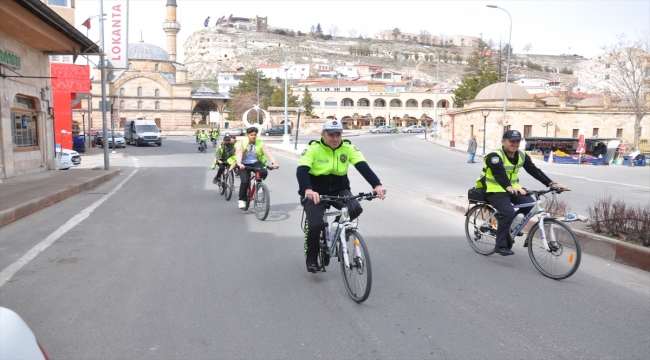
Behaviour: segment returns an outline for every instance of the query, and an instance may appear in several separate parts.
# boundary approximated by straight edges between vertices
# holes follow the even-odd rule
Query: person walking
[[[469,146],[467,152],[470,154],[467,162],[470,163],[475,163],[474,159],[477,148],[477,146],[476,135],[472,135],[472,137],[469,142]]]

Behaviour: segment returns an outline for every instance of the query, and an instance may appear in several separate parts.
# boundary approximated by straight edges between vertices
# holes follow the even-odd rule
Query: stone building
[[[562,90],[559,97],[551,97],[540,100],[530,94],[523,88],[512,83],[508,84],[508,96],[506,117],[503,121],[503,107],[504,83],[496,83],[485,88],[478,93],[475,99],[464,103],[464,107],[442,115],[446,135],[457,140],[466,140],[475,134],[479,143],[486,139],[486,146],[489,150],[500,145],[502,130],[515,129],[521,131],[525,137],[554,137],[577,138],[581,128],[587,137],[618,138],[632,143],[634,138],[634,123],[635,115],[630,108],[613,102],[607,95],[602,98],[588,98],[571,105],[567,104],[566,90]],[[646,116],[642,121],[639,147],[647,147],[650,136],[650,117]],[[486,129],[484,134],[484,115],[486,115]]]
[[[142,39],[138,42],[129,44],[128,51],[128,69],[115,69],[107,72],[107,102],[113,105],[113,122],[109,119],[109,128],[122,129],[127,120],[143,119],[152,120],[167,134],[190,132],[193,126],[210,122],[206,115],[211,111],[223,111],[228,95],[222,95],[208,88],[193,89],[187,78],[188,71],[184,65],[176,61],[176,34],[180,31],[181,25],[176,19],[176,0],[167,0],[166,6],[167,11],[163,29],[167,35],[167,51],[153,44],[145,43]],[[100,69],[94,69],[92,85],[92,99],[91,128],[96,129],[101,128],[101,76]],[[81,121],[81,115],[75,113],[75,120]]]
[[[0,5],[0,178],[8,178],[29,173],[57,169],[58,162],[55,156],[53,110],[50,63],[49,55],[70,55],[78,53],[79,49],[88,49],[87,54],[99,54],[99,47],[58,14],[39,0],[1,0]]]

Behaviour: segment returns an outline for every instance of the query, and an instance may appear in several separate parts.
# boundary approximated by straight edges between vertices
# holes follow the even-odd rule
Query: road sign
[[[438,122],[436,122],[438,121],[434,122],[434,126],[437,126]]]

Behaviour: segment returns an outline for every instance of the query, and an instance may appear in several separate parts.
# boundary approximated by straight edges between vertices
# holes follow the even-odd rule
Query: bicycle
[[[336,257],[339,262],[346,290],[351,298],[358,303],[365,301],[370,294],[372,282],[371,262],[365,241],[358,232],[358,223],[350,221],[349,210],[345,202],[352,199],[365,200],[371,200],[378,195],[374,192],[362,192],[357,195],[345,196],[336,196],[320,195],[320,201],[329,202],[323,216],[324,225],[319,242],[320,249],[318,257],[318,264],[322,272],[326,272],[325,267],[329,265],[331,257]],[[337,216],[339,221],[334,234],[330,234],[327,217]],[[341,210],[329,211],[331,202],[341,204]],[[306,228],[308,224],[306,219],[302,222]],[[352,248],[351,258],[348,248]]]
[[[221,195],[224,195],[228,202],[231,198],[232,194],[234,190],[234,173],[232,169],[225,168],[221,176],[222,181],[218,183],[219,190]]]
[[[537,215],[538,221],[530,230],[524,244],[528,249],[529,256],[536,269],[545,276],[557,280],[565,279],[577,272],[581,259],[581,245],[574,232],[565,224],[557,220],[544,210],[540,197],[550,192],[559,193],[570,190],[551,189],[539,191],[532,191],[526,190],[526,193],[534,196],[536,201],[531,203],[512,205],[516,208],[525,207],[532,207],[531,211],[518,223],[511,225],[508,238],[508,247],[511,248],[514,243],[514,234],[518,234],[533,216]],[[475,205],[469,208],[465,215],[466,217],[465,227],[467,239],[470,245],[477,253],[488,256],[496,252],[496,247],[497,211],[485,201],[474,201]]]
[[[213,148],[216,148],[217,144],[217,140],[216,138],[212,138],[211,141],[213,145]]]
[[[198,150],[202,153],[206,153],[207,146],[205,142],[206,141],[201,140],[199,146]]]
[[[248,210],[252,200],[253,203],[253,210],[257,218],[261,221],[265,220],[267,218],[270,208],[270,196],[268,188],[264,183],[260,171],[266,168],[269,171],[273,170],[273,167],[258,168],[249,166],[245,166],[243,170],[254,173],[254,175],[249,177],[250,180],[248,188],[244,211]]]

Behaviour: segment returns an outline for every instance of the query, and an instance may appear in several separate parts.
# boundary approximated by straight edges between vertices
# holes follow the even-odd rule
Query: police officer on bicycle
[[[508,247],[508,235],[510,227],[517,213],[527,214],[531,208],[520,208],[516,213],[512,204],[532,203],[536,201],[530,196],[526,196],[526,191],[519,182],[518,173],[522,167],[532,176],[546,186],[566,190],[568,186],[554,182],[539,169],[534,164],[529,156],[519,149],[521,138],[520,132],[516,130],[509,130],[504,133],[502,140],[502,147],[491,152],[484,157],[484,165],[481,175],[477,180],[476,189],[485,188],[488,203],[494,207],[497,211],[496,217],[498,221],[496,237],[496,251],[503,256],[515,255],[513,251]]]
[[[246,131],[246,136],[243,140],[236,143],[235,148],[236,163],[241,170],[246,166],[258,168],[267,167],[267,157],[274,169],[280,168],[270,151],[261,139],[257,139],[259,129],[256,127],[249,127]],[[241,210],[245,208],[245,202],[248,196],[247,192],[250,179],[250,171],[239,171],[240,183],[238,206]],[[269,172],[265,168],[260,173],[264,180]]]
[[[319,236],[324,226],[323,219],[326,203],[319,202],[321,195],[341,196],[352,195],[350,188],[350,182],[347,175],[349,164],[354,165],[364,178],[373,188],[379,198],[383,200],[386,192],[379,179],[369,166],[360,151],[347,140],[342,140],[342,123],[337,120],[329,120],[324,124],[319,141],[315,140],[311,141],[301,155],[296,174],[299,185],[299,193],[301,197],[305,197],[304,207],[307,219],[307,225],[305,241],[306,266],[308,272],[315,272],[319,271],[317,260],[319,248]],[[349,209],[351,219],[357,218],[363,210],[357,200],[350,200],[345,203]],[[331,205],[340,208],[341,205],[333,204]]]

